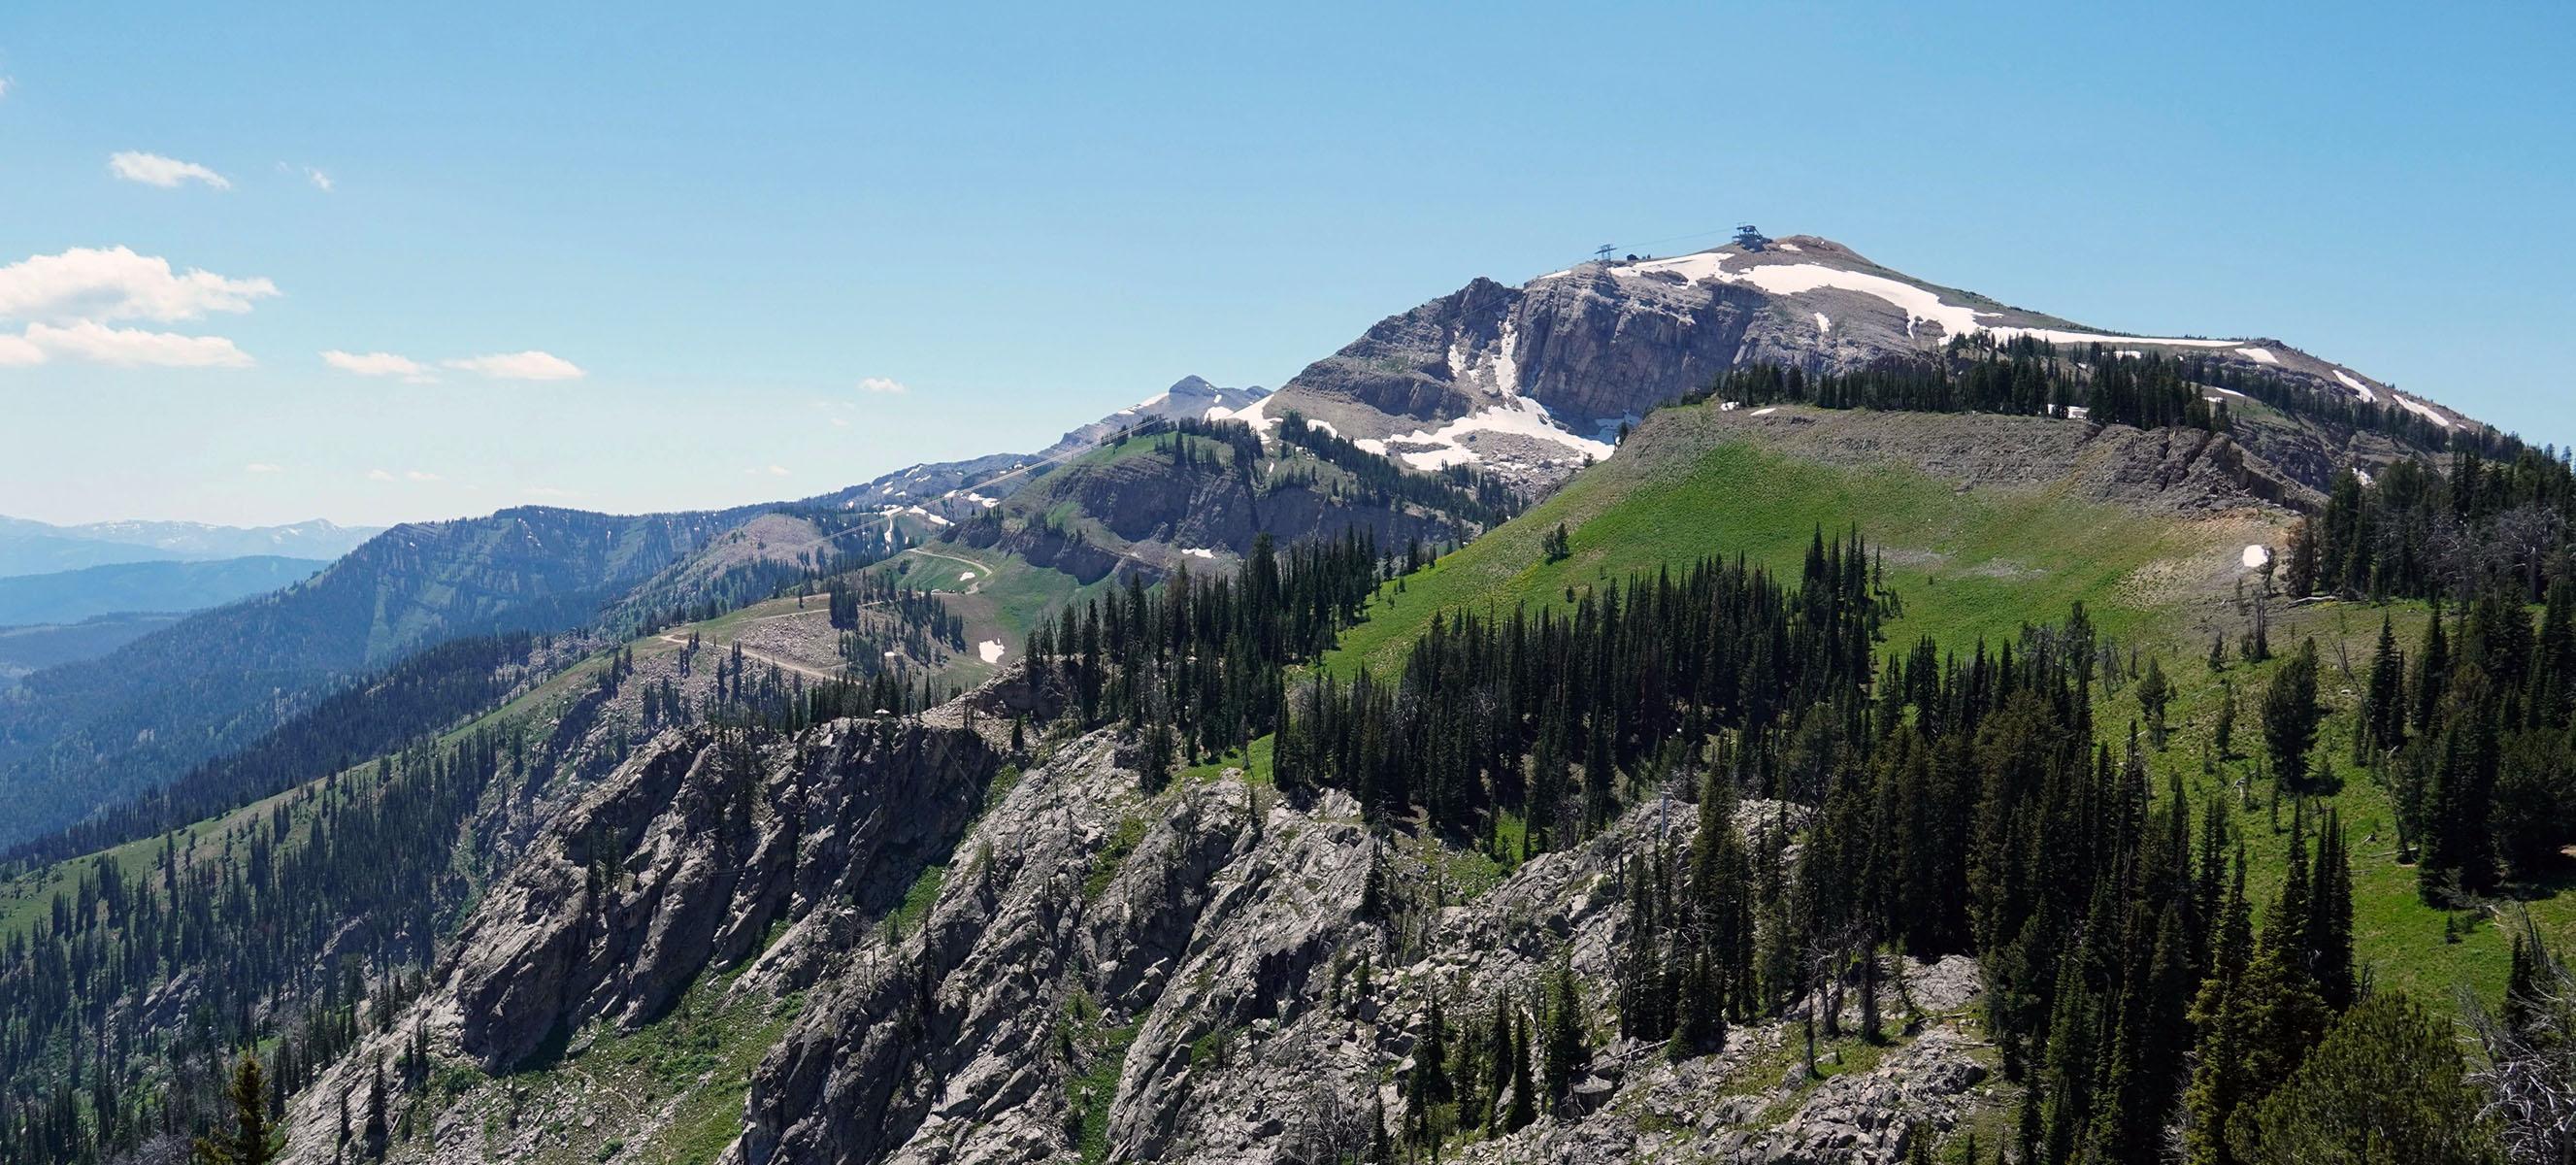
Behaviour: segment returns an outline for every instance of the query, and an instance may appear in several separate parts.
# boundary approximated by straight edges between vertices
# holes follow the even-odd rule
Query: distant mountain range
[[[325,560],[260,555],[207,561],[150,561],[111,564],[43,574],[0,577],[0,627],[46,624],[71,624],[112,613],[172,613],[200,610],[277,589],[308,577],[329,564]]]
[[[285,525],[245,528],[189,522],[121,521],[64,526],[0,515],[0,577],[58,572],[109,564],[154,561],[198,561],[253,556],[325,560],[341,556],[384,530],[380,527],[345,527],[319,519]]]

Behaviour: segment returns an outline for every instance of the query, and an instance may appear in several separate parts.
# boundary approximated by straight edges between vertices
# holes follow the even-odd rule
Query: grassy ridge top
[[[1968,489],[1894,458],[1873,466],[1847,468],[1801,459],[1772,449],[1759,434],[1704,407],[1660,410],[1611,459],[1583,473],[1546,502],[1379,595],[1366,623],[1352,630],[1327,665],[1337,672],[1393,669],[1436,612],[1566,602],[1565,593],[1709,556],[1735,556],[1794,573],[1815,534],[1856,528],[1881,558],[1905,608],[1888,627],[1888,643],[1902,647],[1927,634],[1947,646],[2009,638],[2022,624],[2059,620],[2076,600],[2094,609],[2096,625],[2118,636],[2152,628],[2161,638],[2173,621],[2226,597],[2247,542],[2278,542],[2272,520],[2246,514],[2206,517],[2163,516],[2079,498],[2058,482]],[[1547,563],[1540,542],[1561,523],[1570,532],[1571,557]],[[1798,409],[1820,426],[1864,424],[1872,415]],[[2031,424],[2027,418],[1993,418],[1999,427]]]

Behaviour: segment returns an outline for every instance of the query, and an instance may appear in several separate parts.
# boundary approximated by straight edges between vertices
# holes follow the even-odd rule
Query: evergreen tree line
[[[2200,358],[2151,355],[2118,358],[2096,348],[2089,362],[2060,358],[2053,346],[2023,337],[2003,345],[1957,344],[1940,356],[1911,361],[1894,361],[1846,374],[1811,374],[1800,368],[1766,364],[1737,367],[1719,375],[1709,388],[1684,399],[1689,404],[1712,398],[1754,406],[1787,403],[1886,411],[1969,412],[2068,417],[2079,407],[2088,422],[2126,424],[2142,428],[2184,426],[2225,433],[2230,426],[2225,405],[2207,400],[2205,385],[2237,375],[2231,367]]]
[[[1669,572],[1585,591],[1567,614],[1550,607],[1501,615],[1439,614],[1391,680],[1362,671],[1346,683],[1322,675],[1299,687],[1273,755],[1281,785],[1344,787],[1383,819],[1422,810],[1433,827],[1455,836],[1492,838],[1510,816],[1523,823],[1521,848],[1536,853],[1581,838],[1607,822],[1630,794],[1654,789],[1708,734],[1735,729],[1753,780],[1786,796],[1813,791],[1812,728],[1792,720],[1856,715],[1886,600],[1858,536],[1828,540],[1819,531],[1805,559],[1802,587],[1794,590],[1744,561],[1700,560],[1676,578]]]
[[[2536,626],[2515,582],[2491,587],[2466,606],[2435,612],[2411,656],[2399,647],[2391,622],[2384,617],[2354,720],[2353,757],[2389,789],[2398,816],[2400,849],[2415,858],[2421,892],[2427,903],[2448,906],[2496,892],[2504,881],[2537,879],[2559,859],[2561,847],[2576,839],[2576,577],[2554,580]]]
[[[1054,622],[1043,622],[1029,635],[1025,659],[1061,675],[1074,696],[1074,715],[1085,728],[1122,720],[1144,731],[1158,780],[1175,759],[1236,749],[1276,730],[1282,711],[1286,666],[1314,658],[1335,645],[1339,632],[1355,621],[1379,582],[1397,572],[1397,559],[1381,555],[1372,532],[1356,527],[1339,536],[1297,543],[1281,554],[1268,533],[1257,534],[1252,551],[1228,577],[1207,577],[1182,569],[1151,591],[1132,573],[1122,592],[1065,608]]]
[[[2338,475],[2321,509],[2295,528],[2280,581],[2294,598],[2319,593],[2357,598],[2435,598],[2465,603],[2481,590],[2502,585],[2518,591],[2524,601],[2539,602],[2555,580],[2567,573],[2576,538],[2576,475],[2561,452],[2520,448],[2501,461],[2467,449],[2454,451],[2446,474],[2417,457],[2394,462],[2368,481],[2350,468]]]

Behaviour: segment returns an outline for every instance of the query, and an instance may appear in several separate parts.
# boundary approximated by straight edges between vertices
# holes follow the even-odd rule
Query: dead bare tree
[[[2528,914],[2516,907],[2512,916],[2529,969],[2528,981],[2508,996],[2501,1014],[2490,1010],[2464,985],[2461,990],[2461,1010],[2483,1053],[2483,1062],[2468,1078],[2486,1093],[2485,1115],[2497,1125],[2510,1160],[2519,1165],[2568,1165],[2576,1160],[2576,976],[2547,949]]]

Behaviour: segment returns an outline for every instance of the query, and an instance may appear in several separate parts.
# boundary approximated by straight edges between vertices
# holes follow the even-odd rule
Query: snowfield
[[[1223,406],[1213,406],[1202,416],[1205,421],[1235,420],[1244,422],[1257,432],[1266,433],[1277,426],[1278,420],[1265,416],[1265,409],[1278,394],[1271,394],[1240,409],[1230,409]]]
[[[1607,442],[1583,439],[1557,426],[1545,408],[1532,400],[1514,395],[1507,402],[1460,418],[1436,430],[1424,430],[1380,440],[1366,439],[1353,442],[1365,450],[1385,456],[1395,456],[1416,470],[1431,471],[1457,464],[1469,464],[1478,461],[1477,454],[1462,443],[1467,434],[1482,432],[1507,433],[1555,443],[1598,460],[1609,458],[1616,448]],[[1388,447],[1401,444],[1438,446],[1432,449],[1389,454]]]
[[[1001,661],[1006,651],[1005,645],[1000,640],[984,640],[977,645],[978,654],[985,664],[994,664]]]
[[[2249,544],[2243,548],[2240,557],[2241,564],[2248,569],[2258,569],[2270,562],[2271,553],[2268,547],[2262,544]]]
[[[2234,348],[2239,341],[2121,336],[2065,330],[1988,325],[1979,317],[2000,315],[1946,302],[1932,290],[1886,277],[1810,263],[1756,265],[1741,271],[1727,271],[1723,262],[1738,255],[1724,252],[1704,252],[1667,259],[1642,261],[1612,268],[1614,274],[1632,278],[1667,272],[1693,283],[1703,279],[1750,285],[1775,295],[1793,295],[1828,289],[1851,291],[1881,299],[1907,314],[1909,336],[1920,320],[1940,325],[1946,338],[1991,332],[1999,341],[2028,337],[2059,344],[2121,343],[2210,348]]]
[[[2237,354],[2245,356],[2257,362],[2269,365],[2277,365],[2279,361],[2275,355],[2267,349],[2258,347],[2240,347],[2235,350]]]
[[[2355,391],[2365,403],[2377,403],[2377,396],[2371,388],[2347,372],[2341,369],[2334,369],[2333,374],[2341,383]],[[2407,403],[2401,399],[2399,403]],[[2442,423],[2447,427],[2447,422]]]

